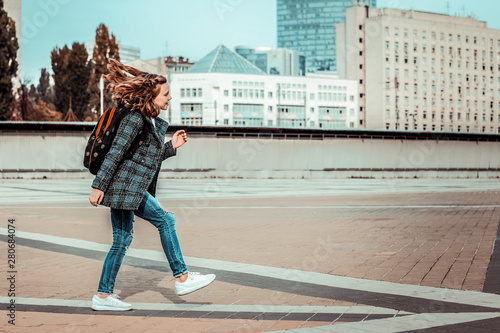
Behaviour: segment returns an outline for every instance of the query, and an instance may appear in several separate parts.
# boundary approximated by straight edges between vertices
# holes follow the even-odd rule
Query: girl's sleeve
[[[162,156],[162,160],[164,160],[168,158],[176,155],[176,153],[177,149],[174,149],[172,144],[172,140],[170,140],[164,144],[163,149]]]

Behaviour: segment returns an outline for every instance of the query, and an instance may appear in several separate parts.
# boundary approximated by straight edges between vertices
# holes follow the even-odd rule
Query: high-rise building
[[[306,59],[304,53],[294,50],[282,48],[260,47],[254,47],[236,46],[235,51],[249,61],[266,73],[272,75],[301,76],[306,76]]]
[[[308,71],[335,71],[337,67],[336,62],[336,23],[345,22],[345,12],[346,8],[354,4],[359,5],[376,6],[376,0],[277,0],[277,35],[278,47],[288,48],[303,52],[306,57]]]
[[[4,3],[4,9],[7,13],[10,18],[15,22],[16,34],[17,41],[19,46],[16,58],[18,65],[17,73],[17,77],[13,81],[13,87],[15,91],[20,85],[21,73],[21,56],[22,42],[21,19],[22,15],[21,8],[22,0],[5,0]],[[29,37],[32,37],[32,34],[30,33]],[[24,42],[28,42],[27,40]]]
[[[337,25],[337,55],[339,77],[346,79],[357,80],[359,97],[358,111],[359,127],[373,129],[434,131],[500,133],[500,30],[488,29],[487,24],[468,17],[458,17],[410,10],[366,8],[356,6],[348,8],[346,22]]]

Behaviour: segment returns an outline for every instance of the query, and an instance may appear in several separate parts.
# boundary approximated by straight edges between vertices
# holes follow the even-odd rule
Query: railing
[[[500,142],[500,134],[478,133],[436,132],[421,131],[348,129],[283,128],[271,127],[208,126],[169,125],[169,133],[182,129],[186,130],[191,137],[233,138],[234,139],[243,138],[291,140],[316,140],[339,139],[367,139],[390,140],[424,140],[447,141]],[[0,121],[0,134],[28,132],[90,132],[95,126],[96,122],[34,122]]]

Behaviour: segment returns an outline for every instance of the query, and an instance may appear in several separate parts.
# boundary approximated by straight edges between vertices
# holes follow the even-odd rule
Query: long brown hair
[[[107,67],[109,71],[109,75],[103,75],[104,79],[109,81],[108,88],[113,91],[112,98],[117,104],[123,104],[133,110],[139,110],[145,116],[153,118],[157,117],[161,111],[160,107],[153,101],[161,91],[161,85],[167,82],[166,78],[160,75],[147,73],[132,67],[124,65],[114,59],[110,58]]]

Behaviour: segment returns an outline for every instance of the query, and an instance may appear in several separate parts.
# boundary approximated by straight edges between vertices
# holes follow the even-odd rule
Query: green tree
[[[91,67],[88,58],[88,54],[84,45],[74,42],[70,50],[66,45],[62,49],[56,48],[51,52],[51,59],[54,83],[54,102],[56,109],[64,114],[69,110],[69,100],[71,95],[73,111],[78,119],[82,120],[89,101],[89,93],[87,90],[89,84],[90,72]]]
[[[14,98],[12,80],[15,76],[18,68],[17,57],[17,51],[19,47],[16,35],[15,22],[8,16],[3,7],[4,7],[3,0],[0,0],[0,54],[2,55],[0,58],[0,120],[7,120],[11,113],[10,107]]]
[[[88,115],[93,115],[92,110],[96,111],[100,110],[100,91],[99,82],[102,75],[108,73],[107,67],[108,59],[113,58],[120,61],[119,48],[116,38],[112,33],[110,38],[108,29],[105,24],[101,23],[96,30],[96,35],[94,49],[93,48],[92,65],[90,79],[88,90],[90,94],[90,99],[88,109]],[[111,92],[106,89],[104,91],[104,109],[108,108],[112,106]]]

